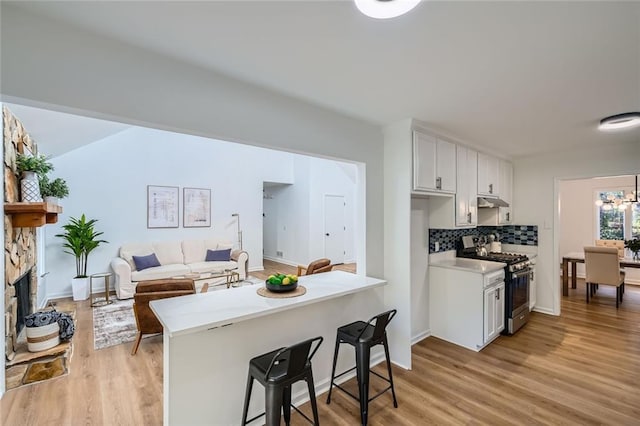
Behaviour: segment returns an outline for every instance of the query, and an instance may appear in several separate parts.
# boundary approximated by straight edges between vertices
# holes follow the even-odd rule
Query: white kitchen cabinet
[[[496,197],[499,193],[499,186],[498,182],[499,178],[499,160],[495,157],[482,153],[478,153],[478,160],[477,171],[478,175],[477,182],[477,191],[478,195],[490,196]]]
[[[513,223],[512,212],[512,192],[513,170],[512,164],[510,162],[503,160],[499,160],[499,180],[498,178],[499,194],[500,198],[508,203],[510,207],[498,207],[498,225],[508,225]]]
[[[456,190],[456,147],[454,144],[431,135],[415,131],[413,134],[413,190],[420,192],[438,192],[454,194]]]
[[[484,343],[489,342],[499,335],[505,326],[504,306],[505,302],[505,285],[503,281],[502,283],[496,286],[491,287],[484,289],[484,334],[483,332]]]
[[[456,258],[455,260],[429,264],[429,320],[432,335],[439,338],[475,351],[479,351],[496,338],[504,328],[504,264],[477,260]],[[486,265],[498,265],[490,267],[473,269],[460,267],[471,262],[482,262]]]
[[[456,226],[477,226],[477,152],[471,149],[458,145],[456,148],[457,164],[456,207]]]

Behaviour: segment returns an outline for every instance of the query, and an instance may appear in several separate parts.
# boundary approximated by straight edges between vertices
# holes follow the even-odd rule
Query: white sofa
[[[246,279],[248,271],[248,253],[240,250],[231,250],[231,261],[205,261],[207,250],[219,250],[232,248],[232,242],[218,240],[186,240],[182,241],[175,241],[125,244],[120,248],[119,257],[112,259],[111,266],[116,276],[115,283],[116,294],[119,299],[133,298],[137,283],[141,281],[170,278],[190,273],[203,273],[219,271],[226,269],[236,269],[240,276],[241,280]],[[133,260],[133,256],[145,256],[155,254],[161,266],[153,267],[138,271]]]

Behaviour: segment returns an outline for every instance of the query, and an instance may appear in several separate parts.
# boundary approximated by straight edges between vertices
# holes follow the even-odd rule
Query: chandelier
[[[628,206],[639,202],[638,197],[638,177],[636,174],[635,179],[635,190],[631,192],[624,192],[622,197],[611,194],[608,195],[605,200],[599,199],[595,202],[596,206],[601,206],[603,210],[610,210],[614,209],[621,210],[626,210]]]

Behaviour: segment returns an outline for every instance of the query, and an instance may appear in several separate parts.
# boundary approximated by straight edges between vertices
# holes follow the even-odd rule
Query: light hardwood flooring
[[[389,392],[370,403],[370,425],[479,424],[493,425],[512,424],[640,425],[640,287],[627,286],[624,302],[615,310],[614,289],[601,288],[591,304],[584,303],[584,282],[578,281],[578,288],[562,301],[563,314],[557,317],[534,313],[529,323],[514,336],[502,336],[478,354],[432,337],[428,338],[413,347],[413,368],[410,372],[394,366],[394,376],[399,407],[394,410]],[[0,402],[0,425],[162,425],[162,340],[160,336],[143,339],[137,356],[130,356],[131,343],[93,351],[92,312],[86,301],[78,303],[78,323],[70,374],[62,378],[9,391]],[[355,425],[359,423],[359,410],[355,402],[335,389],[331,405],[325,405],[326,393],[318,397],[321,423],[325,425]],[[290,273],[286,267],[266,262],[266,274],[276,271]],[[292,425],[306,424],[299,415],[293,414]],[[375,379],[371,386],[376,390],[383,385]],[[355,391],[355,381],[351,380],[347,386]],[[302,410],[310,411],[307,403]]]

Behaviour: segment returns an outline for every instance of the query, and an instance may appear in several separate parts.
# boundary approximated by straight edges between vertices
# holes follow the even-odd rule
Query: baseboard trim
[[[414,345],[419,342],[431,336],[431,334],[430,329],[425,331],[424,331],[414,336],[411,341],[411,345]]]
[[[263,256],[263,260],[264,259],[291,266],[297,267],[300,264],[297,262],[291,261],[281,258],[274,257],[268,256]]]
[[[534,307],[533,310],[534,311],[538,313],[546,314],[547,315],[558,316],[553,310],[548,308],[544,308]]]

